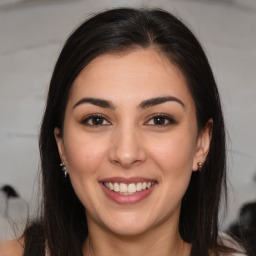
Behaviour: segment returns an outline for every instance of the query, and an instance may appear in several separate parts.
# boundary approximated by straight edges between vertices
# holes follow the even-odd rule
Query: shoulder
[[[0,244],[0,255],[3,256],[11,256],[9,255],[16,256],[22,256],[24,252],[24,249],[22,240],[10,240],[12,241],[5,242]]]

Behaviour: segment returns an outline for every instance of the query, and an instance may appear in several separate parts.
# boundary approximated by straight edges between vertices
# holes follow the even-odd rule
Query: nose
[[[110,161],[115,164],[117,164],[121,166],[126,169],[132,168],[134,165],[138,165],[146,160],[146,152],[143,143],[143,137],[140,135],[138,130],[134,127],[125,126],[125,127],[116,130],[114,134],[113,135],[110,152]]]

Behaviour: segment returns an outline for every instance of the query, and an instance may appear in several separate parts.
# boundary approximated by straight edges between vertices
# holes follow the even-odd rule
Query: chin
[[[148,220],[143,216],[137,216],[133,214],[129,214],[125,213],[127,214],[123,214],[123,216],[113,216],[113,217],[111,222],[107,221],[105,222],[105,226],[112,232],[118,235],[123,236],[136,236],[141,234],[148,230],[149,230],[152,225],[150,220]]]
[[[142,234],[149,229],[148,228],[148,227],[143,226],[139,225],[139,226],[135,224],[133,225],[126,225],[128,226],[122,225],[121,227],[121,225],[110,227],[109,228],[111,232],[117,235],[122,236],[137,236]]]

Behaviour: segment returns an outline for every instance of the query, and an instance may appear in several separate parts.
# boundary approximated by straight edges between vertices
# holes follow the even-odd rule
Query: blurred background
[[[228,167],[229,189],[229,207],[225,218],[221,219],[224,229],[237,218],[238,210],[244,203],[256,200],[256,0],[154,0],[36,0],[0,0],[0,187],[8,184],[15,188],[21,198],[9,203],[9,212],[6,211],[6,193],[0,192],[0,241],[13,237],[18,227],[24,225],[28,211],[32,219],[35,215],[38,203],[38,173],[39,165],[38,134],[41,118],[44,108],[47,89],[53,68],[61,48],[67,37],[76,26],[91,14],[113,7],[159,7],[171,12],[183,20],[199,39],[203,45],[213,69],[219,88],[222,99],[228,134]],[[15,224],[9,222],[7,216],[13,217]]]

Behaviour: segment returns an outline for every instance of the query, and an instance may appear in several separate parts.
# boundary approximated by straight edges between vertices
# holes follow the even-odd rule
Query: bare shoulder
[[[5,242],[1,244],[0,245],[0,255],[3,256],[11,256],[9,255],[16,256],[22,256],[24,252],[23,242],[22,239],[12,240]]]

